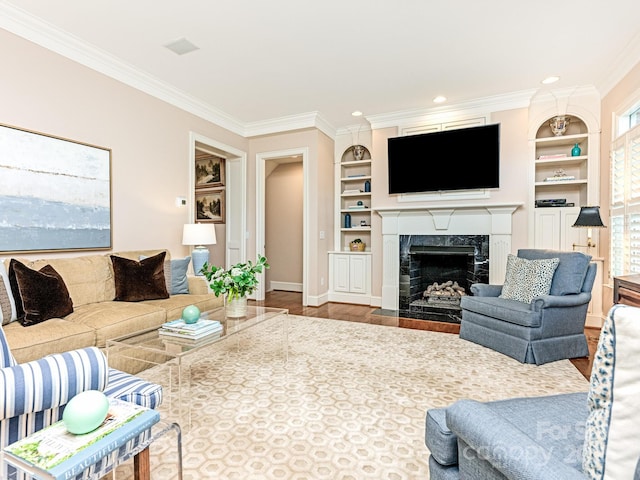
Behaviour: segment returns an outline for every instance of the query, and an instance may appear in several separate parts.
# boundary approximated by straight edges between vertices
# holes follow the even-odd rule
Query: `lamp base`
[[[209,259],[209,251],[206,247],[202,246],[196,246],[191,253],[192,259],[192,263],[195,275],[199,276],[203,276],[203,273],[200,271],[205,263],[207,263]]]

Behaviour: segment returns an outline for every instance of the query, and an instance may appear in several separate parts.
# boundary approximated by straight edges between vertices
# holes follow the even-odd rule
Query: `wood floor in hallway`
[[[329,302],[317,307],[302,306],[302,294],[298,292],[276,291],[266,293],[264,301],[251,302],[258,305],[288,309],[291,314],[313,317],[331,318],[348,321],[367,323],[404,328],[413,328],[455,334],[459,333],[459,325],[441,322],[410,319],[394,316],[380,315],[373,313],[376,309],[371,306]],[[590,378],[593,358],[599,335],[599,330],[594,328],[586,328],[585,333],[587,337],[590,353],[589,357],[573,359],[571,361],[578,370],[588,379]]]

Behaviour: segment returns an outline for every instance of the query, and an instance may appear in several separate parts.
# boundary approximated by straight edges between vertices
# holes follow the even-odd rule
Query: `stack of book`
[[[164,323],[159,330],[159,334],[162,339],[175,343],[179,343],[187,345],[195,346],[209,341],[220,336],[223,329],[222,325],[218,320],[200,319],[195,323],[189,325],[181,319],[177,319]]]
[[[559,154],[554,154],[540,155],[538,159],[541,160],[551,160],[562,159],[567,158],[567,155],[563,153]]]
[[[575,180],[575,176],[569,175],[553,175],[555,176],[545,178],[545,182],[563,181],[574,180]]]

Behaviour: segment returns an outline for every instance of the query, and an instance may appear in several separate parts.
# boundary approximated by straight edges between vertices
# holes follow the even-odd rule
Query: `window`
[[[640,124],[640,105],[636,105],[631,108],[627,114],[618,117],[617,135],[620,136],[629,130],[636,126]]]
[[[620,118],[618,125],[621,133],[618,138],[613,141],[611,151],[611,216],[610,220],[611,228],[610,256],[611,260],[611,272],[612,276],[640,273],[640,108],[635,108],[631,113]]]

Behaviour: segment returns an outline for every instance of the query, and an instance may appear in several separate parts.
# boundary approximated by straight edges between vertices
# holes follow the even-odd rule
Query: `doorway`
[[[307,294],[307,282],[308,267],[307,262],[308,242],[307,187],[308,183],[307,170],[308,148],[279,151],[256,154],[257,203],[256,208],[256,244],[270,261],[275,260],[278,267],[263,274],[256,292],[256,300],[262,300],[271,283],[277,289],[302,292],[302,301],[304,306],[308,305]],[[284,208],[278,209],[279,203]]]
[[[212,257],[217,258],[221,249],[224,253],[224,262],[220,261],[214,262],[227,266],[246,261],[247,257],[246,238],[247,223],[246,212],[246,198],[247,156],[246,152],[190,131],[189,148],[189,186],[188,217],[185,223],[193,223],[195,216],[195,203],[194,199],[195,185],[195,160],[196,150],[204,151],[225,159],[224,192],[224,223],[216,225],[217,246],[210,246],[214,251]]]

